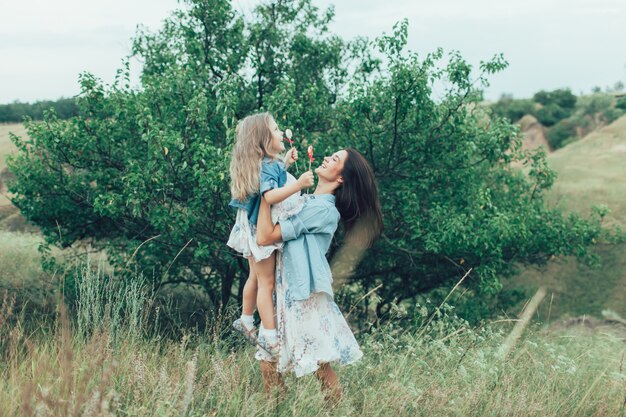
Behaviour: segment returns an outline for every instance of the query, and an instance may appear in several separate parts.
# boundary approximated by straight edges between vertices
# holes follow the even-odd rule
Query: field
[[[626,330],[617,317],[613,322],[595,319],[562,321],[556,318],[589,314],[599,317],[607,307],[626,317],[626,246],[601,246],[597,250],[603,262],[599,269],[585,268],[571,259],[561,259],[542,269],[528,269],[511,282],[533,292],[538,285],[546,285],[550,292],[534,316],[540,320],[529,327],[508,356],[499,353],[516,320],[507,319],[472,327],[452,315],[449,309],[437,310],[432,306],[419,317],[407,317],[400,309],[396,314],[409,325],[400,328],[394,320],[359,338],[366,357],[361,362],[339,371],[345,396],[337,405],[326,402],[315,377],[286,378],[287,392],[281,400],[277,391],[270,400],[265,399],[260,373],[251,349],[229,331],[230,316],[221,317],[199,332],[182,331],[182,337],[168,338],[157,332],[160,322],[153,296],[140,286],[117,288],[115,279],[85,266],[79,275],[80,296],[76,310],[67,315],[53,289],[53,280],[40,269],[37,248],[41,240],[37,234],[6,230],[20,214],[3,199],[0,216],[0,266],[0,415],[68,416],[73,415],[202,416],[242,415],[477,416],[624,416],[626,385]],[[613,210],[607,223],[626,225],[626,158],[626,117],[612,125],[551,155],[550,163],[560,174],[549,202],[566,210],[588,211],[592,203],[605,203]],[[0,126],[0,149],[3,155],[12,150],[6,131],[23,131],[21,125]],[[33,315],[33,311],[48,311],[49,316]],[[4,167],[4,157],[0,155],[0,173]],[[555,321],[550,327],[539,323]],[[428,317],[436,317],[426,326]]]
[[[19,136],[23,136],[26,132],[24,126],[21,124],[0,124],[0,172],[5,166],[6,156],[14,152],[15,148],[11,142],[9,138],[9,133],[12,132]]]
[[[71,321],[62,309],[58,320],[27,332],[10,313],[11,302],[5,299],[0,314],[0,352],[3,356],[0,372],[0,402],[5,415],[44,415],[223,416],[255,415],[302,416],[335,415],[373,416],[481,416],[488,415],[511,416],[617,416],[624,412],[624,332],[606,327],[591,330],[585,327],[553,329],[531,328],[507,357],[499,352],[511,327],[511,320],[488,324],[475,328],[441,310],[443,316],[425,325],[424,321],[434,310],[412,319],[414,324],[407,328],[389,323],[360,338],[365,359],[338,372],[343,386],[343,399],[337,403],[326,401],[315,377],[286,378],[286,392],[275,391],[269,401],[265,398],[258,366],[253,359],[253,351],[227,331],[228,316],[202,332],[185,334],[178,340],[163,338],[154,332],[156,320],[147,320],[146,311],[150,311],[151,299],[139,285],[123,291],[113,285],[102,286],[103,276],[86,268],[78,281],[84,295]],[[123,309],[111,308],[111,304],[124,305]],[[103,289],[103,297],[93,297]]]
[[[21,231],[31,231],[34,229],[27,226],[15,207],[11,205],[6,193],[6,186],[2,185],[7,180],[6,161],[7,156],[16,151],[9,138],[9,131],[21,136],[25,134],[25,127],[21,124],[0,124],[0,230]]]

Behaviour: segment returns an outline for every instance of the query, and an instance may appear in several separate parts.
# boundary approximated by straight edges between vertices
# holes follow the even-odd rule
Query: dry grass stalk
[[[522,313],[519,321],[515,325],[513,329],[501,346],[497,354],[498,358],[504,359],[509,353],[515,345],[541,302],[546,295],[547,292],[545,287],[540,287],[535,294]]]

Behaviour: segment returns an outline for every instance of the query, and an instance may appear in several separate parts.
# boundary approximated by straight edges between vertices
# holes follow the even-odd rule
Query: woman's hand
[[[300,187],[300,189],[308,188],[314,185],[314,177],[313,172],[310,170],[305,172],[301,175],[297,181],[297,182]]]

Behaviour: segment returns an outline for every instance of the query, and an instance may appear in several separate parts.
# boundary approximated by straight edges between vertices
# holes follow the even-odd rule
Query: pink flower
[[[313,154],[313,146],[309,146],[307,150],[310,162],[312,162],[314,161]]]

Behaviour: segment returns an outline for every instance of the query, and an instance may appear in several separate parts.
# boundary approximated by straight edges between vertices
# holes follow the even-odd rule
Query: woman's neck
[[[339,184],[335,182],[327,182],[325,181],[321,178],[319,178],[318,184],[314,192],[314,195],[325,194],[334,194]]]

